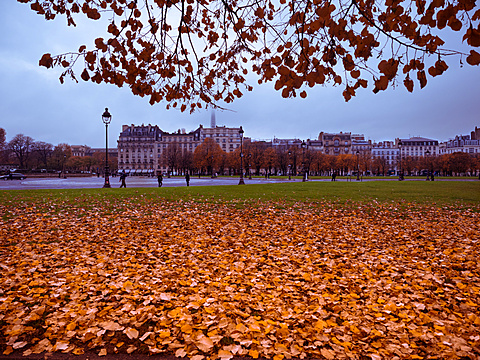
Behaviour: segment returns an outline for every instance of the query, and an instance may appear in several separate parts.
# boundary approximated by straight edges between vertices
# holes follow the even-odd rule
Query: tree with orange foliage
[[[107,36],[92,39],[95,47],[80,46],[78,50],[59,55],[44,54],[39,63],[48,68],[59,66],[64,69],[60,76],[61,83],[66,76],[75,79],[78,72],[83,80],[129,87],[135,95],[150,97],[151,105],[164,100],[169,106],[191,111],[205,104],[217,105],[220,99],[228,103],[254,88],[246,82],[248,72],[256,74],[259,83],[274,81],[276,90],[281,91],[283,97],[307,97],[307,88],[328,83],[344,87],[343,95],[347,101],[355,94],[357,89],[371,87],[375,93],[402,82],[409,92],[413,91],[415,82],[422,88],[426,86],[428,77],[440,76],[448,67],[446,59],[455,56],[471,65],[480,65],[480,54],[472,48],[480,47],[480,12],[474,0],[418,0],[414,2],[405,0],[336,0],[332,1],[258,0],[225,1],[211,0],[17,0],[22,3],[29,3],[32,10],[52,21],[57,15],[66,17],[67,24],[75,26],[75,19],[82,14],[92,20],[107,19]],[[447,29],[463,33],[463,40],[472,49],[467,53],[446,49],[442,38]]]
[[[272,169],[275,165],[277,162],[277,154],[274,148],[272,147],[267,147],[264,152],[263,155],[263,166],[265,170],[268,174],[272,174]]]
[[[456,152],[449,155],[448,161],[449,165],[449,170],[455,175],[466,174],[474,168],[473,163],[473,157],[467,153],[463,152]]]
[[[194,150],[193,160],[194,166],[198,169],[200,173],[205,171],[212,176],[214,174],[214,170],[218,168],[222,160],[224,152],[221,148],[215,141],[213,138],[208,137]]]

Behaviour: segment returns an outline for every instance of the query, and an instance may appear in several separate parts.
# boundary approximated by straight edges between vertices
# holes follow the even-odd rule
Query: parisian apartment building
[[[156,125],[123,125],[118,141],[118,171],[141,173],[151,173],[164,172],[168,170],[168,164],[166,159],[169,152],[175,151],[183,154],[187,152],[193,153],[197,147],[208,137],[214,139],[221,149],[227,153],[234,151],[241,146],[240,128],[231,128],[224,126],[216,126],[214,121],[209,129],[201,125],[195,130],[187,132],[183,128],[171,133],[165,132]]]
[[[383,141],[373,144],[371,152],[372,156],[372,159],[380,158],[386,165],[386,168],[390,170],[396,170],[398,162],[399,154],[399,150],[397,144],[393,141]]]
[[[409,157],[418,157],[435,156],[439,155],[439,144],[438,140],[420,137],[412,137],[408,139],[397,139],[396,144],[399,149],[399,154],[402,158]]]
[[[118,166],[119,171],[148,172],[168,171],[168,166],[165,160],[166,154],[173,149],[182,152],[192,152],[208,137],[213,138],[223,151],[231,153],[241,146],[240,127],[217,126],[213,117],[209,128],[201,125],[195,130],[188,132],[183,128],[171,133],[162,130],[156,125],[123,125],[117,144],[117,149],[108,149],[117,152]],[[277,147],[301,147],[304,143],[308,149],[331,155],[338,155],[347,154],[369,156],[373,159],[380,158],[385,161],[389,169],[396,170],[399,158],[434,156],[462,151],[471,154],[480,154],[480,128],[476,127],[469,135],[459,135],[445,142],[423,137],[397,138],[393,141],[374,142],[367,140],[363,134],[356,134],[349,132],[342,132],[334,133],[320,132],[317,139],[303,141],[299,139],[284,139],[274,138],[269,141],[264,141],[268,146]],[[106,151],[99,149],[92,149],[85,146],[72,147],[76,156],[84,156],[96,151]]]
[[[440,155],[446,154],[450,154],[458,152],[462,152],[467,153],[472,155],[476,155],[480,154],[480,128],[476,127],[474,131],[472,131],[470,135],[458,135],[454,138],[440,144]]]

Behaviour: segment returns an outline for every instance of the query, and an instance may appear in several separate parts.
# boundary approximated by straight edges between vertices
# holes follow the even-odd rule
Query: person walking
[[[123,171],[120,176],[119,179],[119,181],[121,181],[120,189],[121,188],[123,187],[126,188],[126,176],[127,176],[125,172],[126,171]]]
[[[190,180],[190,176],[188,172],[185,177],[187,186],[189,186]]]
[[[158,183],[158,187],[162,187],[163,183],[163,176],[161,172],[159,172],[157,178]]]

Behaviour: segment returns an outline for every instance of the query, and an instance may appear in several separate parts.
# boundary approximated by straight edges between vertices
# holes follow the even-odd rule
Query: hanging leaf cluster
[[[247,74],[252,73],[259,83],[273,81],[275,89],[281,92],[283,97],[306,96],[308,88],[329,83],[344,87],[344,96],[347,101],[355,94],[357,89],[371,87],[374,92],[384,90],[402,80],[405,87],[411,92],[416,82],[421,89],[427,85],[427,74],[433,77],[440,75],[448,68],[445,59],[452,54],[471,65],[480,65],[480,54],[474,48],[469,53],[444,48],[446,29],[463,34],[463,42],[473,48],[480,47],[480,11],[474,0],[409,0],[334,0],[280,1],[260,0],[19,0],[50,21],[58,15],[66,17],[68,25],[75,25],[75,19],[81,15],[93,20],[105,19],[108,35],[92,39],[92,46],[81,45],[78,51],[54,56],[46,52],[39,64],[48,68],[57,66],[65,69],[60,78],[63,83],[65,75],[76,80],[75,71],[81,72],[80,76],[83,80],[129,87],[133,94],[149,98],[151,105],[163,101],[170,106],[192,111],[206,104],[218,105],[220,101],[228,103],[254,88],[247,81]],[[433,56],[433,62],[426,61]]]
[[[272,358],[278,360],[294,358],[339,359],[425,358],[433,354],[444,359],[476,358],[480,357],[480,279],[478,235],[479,212],[453,207],[402,206],[352,203],[342,206],[326,202],[312,204],[273,202],[246,204],[238,201],[205,203],[134,199],[112,204],[111,199],[86,202],[80,197],[73,206],[60,200],[31,203],[21,207],[0,203],[0,210],[5,216],[0,219],[0,352],[5,355],[21,353],[27,355],[54,352],[78,354],[93,352],[101,356],[114,353],[169,354],[194,360],[211,359],[228,360],[235,356]]]

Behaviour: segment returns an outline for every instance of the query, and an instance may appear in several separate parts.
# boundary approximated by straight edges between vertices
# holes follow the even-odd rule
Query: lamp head
[[[105,108],[105,110],[103,114],[102,115],[102,120],[106,126],[107,125],[110,124],[112,116],[111,115],[108,110],[108,108]]]

